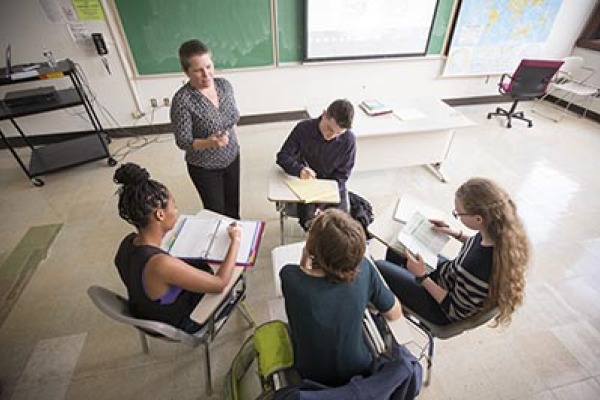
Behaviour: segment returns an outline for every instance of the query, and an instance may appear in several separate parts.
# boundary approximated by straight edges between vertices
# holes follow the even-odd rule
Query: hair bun
[[[114,182],[119,184],[126,185],[137,185],[145,182],[149,180],[150,175],[146,169],[134,163],[125,163],[120,166],[115,172],[114,177]]]

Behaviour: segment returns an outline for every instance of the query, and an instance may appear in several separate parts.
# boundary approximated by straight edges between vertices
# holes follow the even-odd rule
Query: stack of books
[[[360,103],[359,106],[366,114],[370,116],[374,116],[392,113],[393,110],[380,101],[372,99],[374,100],[365,100]]]

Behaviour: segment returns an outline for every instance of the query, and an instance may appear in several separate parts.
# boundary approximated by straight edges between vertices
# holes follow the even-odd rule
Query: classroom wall
[[[498,76],[480,77],[445,78],[440,76],[444,63],[443,57],[430,57],[377,61],[361,61],[300,65],[218,72],[233,82],[240,110],[243,115],[260,114],[303,109],[309,103],[325,104],[336,97],[344,97],[360,99],[369,97],[390,98],[425,95],[443,98],[458,98],[496,94]],[[82,66],[92,90],[97,96],[100,117],[106,127],[141,125],[149,124],[151,118],[154,123],[169,123],[168,108],[162,107],[151,113],[150,98],[157,98],[161,104],[164,97],[170,97],[185,80],[184,74],[136,78],[128,67],[126,44],[121,37],[107,1],[102,0],[107,20],[84,22],[90,32],[104,33],[109,51],[108,58],[112,74],[105,70],[91,43],[77,44],[73,42],[64,23],[48,22],[38,0],[0,0],[0,51],[4,49],[8,43],[12,43],[13,63],[41,61],[44,46],[52,50],[57,58],[70,58]],[[595,0],[564,0],[546,48],[547,57],[561,58],[571,53],[576,39],[595,4]],[[18,121],[28,133],[37,134],[83,130],[90,129],[82,109],[74,108],[23,118]],[[33,87],[50,84],[60,88],[68,85],[68,79],[28,84]],[[16,134],[9,122],[0,122],[0,127],[8,136]],[[139,108],[146,113],[146,119],[134,120],[131,114]],[[18,87],[0,87],[0,96]],[[596,55],[585,53],[584,57],[597,61]],[[27,88],[19,84],[18,89]],[[65,0],[46,0],[60,2]]]

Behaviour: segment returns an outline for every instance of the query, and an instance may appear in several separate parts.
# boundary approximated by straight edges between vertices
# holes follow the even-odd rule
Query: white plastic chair
[[[207,307],[211,309],[202,310],[207,317],[202,323],[202,327],[198,332],[191,334],[173,326],[162,322],[136,318],[132,316],[127,299],[108,289],[95,285],[88,288],[87,293],[96,306],[105,314],[115,320],[133,326],[138,330],[143,351],[148,355],[149,351],[147,335],[170,342],[178,342],[194,348],[202,344],[205,351],[206,393],[209,397],[212,393],[212,385],[210,355],[210,344],[228,319],[233,308],[238,308],[251,326],[256,326],[245,308],[245,276],[240,272],[237,277],[233,277],[235,285],[223,293],[216,295],[205,295],[199,304],[198,308]],[[217,302],[210,298],[206,301],[209,296],[223,298]]]
[[[585,117],[592,101],[594,97],[600,95],[600,89],[589,83],[591,78],[598,70],[584,65],[583,57],[575,56],[563,58],[564,63],[553,81],[549,84],[549,89],[545,95],[538,100],[532,111],[558,122],[564,117],[572,104],[577,98],[584,98],[582,117]],[[537,110],[537,106],[550,95],[556,98],[554,104],[561,100],[566,102],[566,107],[562,109],[562,115],[557,118],[547,116]]]

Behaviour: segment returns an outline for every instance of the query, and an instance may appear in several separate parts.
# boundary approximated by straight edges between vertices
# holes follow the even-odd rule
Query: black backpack
[[[374,219],[373,214],[372,207],[368,200],[355,193],[349,191],[348,193],[350,206],[350,215],[361,224],[365,232],[367,239],[369,239],[372,237],[368,231],[368,226],[372,223]]]

